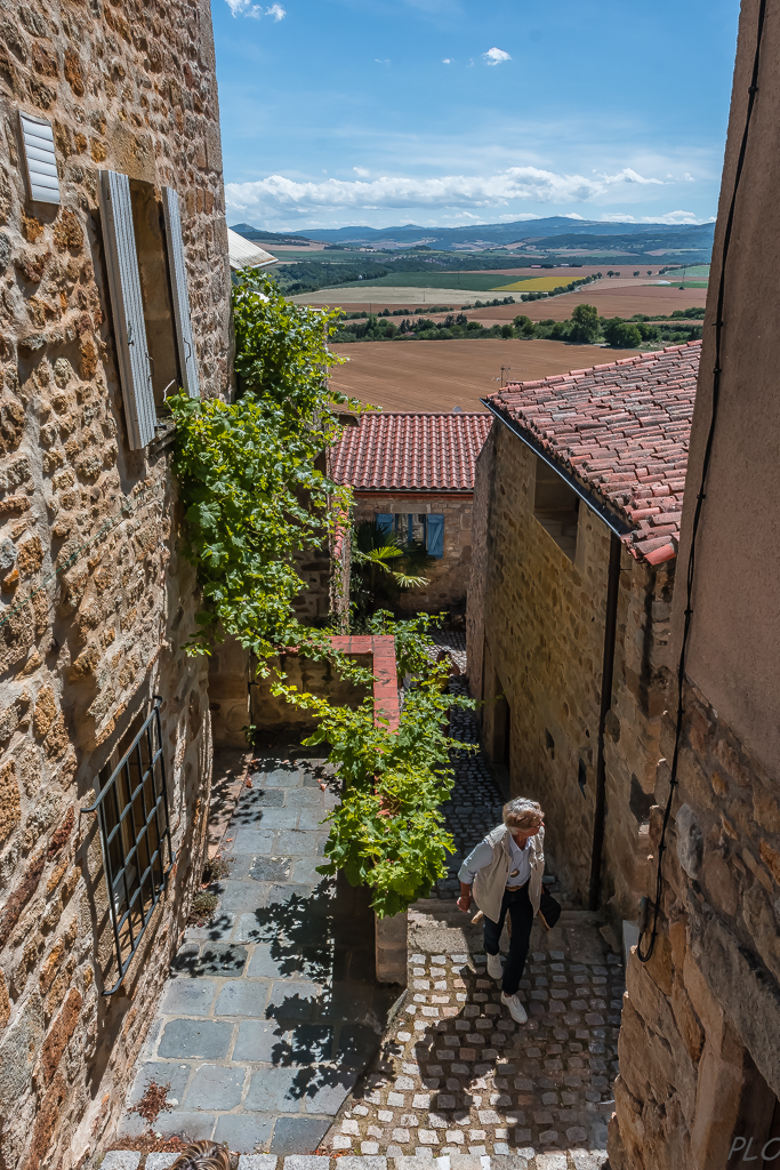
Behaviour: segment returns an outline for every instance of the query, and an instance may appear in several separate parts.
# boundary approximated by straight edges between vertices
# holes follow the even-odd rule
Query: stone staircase
[[[609,1170],[602,1151],[574,1150],[537,1153],[530,1149],[506,1155],[448,1155],[436,1157],[431,1153],[426,1157],[422,1155],[391,1157],[376,1155],[365,1156],[347,1155],[332,1157],[313,1155],[290,1155],[283,1157],[265,1154],[244,1154],[239,1157],[237,1170]],[[104,1155],[99,1170],[169,1170],[179,1155],[170,1153],[141,1153],[129,1151],[113,1150]]]

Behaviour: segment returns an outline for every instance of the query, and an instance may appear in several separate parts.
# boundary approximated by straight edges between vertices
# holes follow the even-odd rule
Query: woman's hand
[[[460,895],[456,903],[457,907],[464,913],[468,913],[471,905],[471,895],[469,891]]]

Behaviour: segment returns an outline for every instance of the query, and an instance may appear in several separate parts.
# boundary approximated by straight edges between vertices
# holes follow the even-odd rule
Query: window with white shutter
[[[103,170],[100,174],[100,212],[118,363],[130,446],[135,449],[143,448],[153,439],[157,420],[138,266],[129,179],[126,175]]]
[[[20,124],[28,194],[29,199],[35,202],[54,204],[58,205],[61,201],[53,132],[50,122],[43,118],[20,111]]]
[[[183,243],[178,193],[166,186],[163,190],[163,208],[168,250],[169,267],[179,360],[184,390],[192,397],[199,397],[199,383],[196,357],[192,331],[190,306]]]

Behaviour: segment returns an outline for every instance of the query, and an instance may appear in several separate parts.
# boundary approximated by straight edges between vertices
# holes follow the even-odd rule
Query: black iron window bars
[[[175,857],[172,847],[160,717],[161,696],[155,696],[152,710],[100,792],[94,803],[82,811],[96,813],[98,817],[111,923],[118,966],[118,979],[102,993],[107,996],[118,990],[148,922],[165,886]]]

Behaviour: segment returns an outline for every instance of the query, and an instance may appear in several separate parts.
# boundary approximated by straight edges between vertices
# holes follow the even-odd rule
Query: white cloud
[[[226,0],[233,17],[244,16],[254,19],[260,19],[264,16],[269,16],[276,22],[283,20],[287,14],[285,9],[280,3],[275,3],[268,7],[256,4],[249,0]]]
[[[370,178],[370,171],[364,167],[358,166],[353,166],[352,171],[360,178]]]
[[[450,65],[453,64],[453,59],[448,57],[442,59],[442,64],[446,65]]]
[[[387,58],[383,59],[379,58],[374,58],[374,62],[385,67],[389,67],[391,63],[391,59]]]
[[[623,182],[627,184],[650,185],[664,185],[665,180],[657,178],[643,176],[636,172],[633,168],[627,167],[613,175],[593,173],[599,178],[609,184],[613,184]]]
[[[603,222],[647,224],[686,225],[714,222],[714,217],[702,217],[690,211],[679,210],[651,215],[637,216],[623,212],[611,213],[600,217]]]
[[[493,47],[481,55],[487,66],[497,66],[507,62],[512,59],[509,53],[497,47]]]
[[[354,167],[355,178],[319,181],[293,179],[277,174],[255,181],[225,184],[230,214],[263,222],[287,215],[310,215],[324,209],[369,212],[385,209],[430,209],[451,215],[460,210],[491,209],[487,214],[500,214],[507,208],[518,208],[509,218],[518,218],[524,214],[523,203],[564,206],[604,200],[613,203],[624,200],[627,187],[665,185],[663,180],[642,175],[629,167],[612,174],[596,173],[590,176],[554,171],[533,166],[517,166],[489,174],[470,175],[452,174],[433,178],[387,175],[371,178]],[[687,216],[687,211],[667,214]]]

